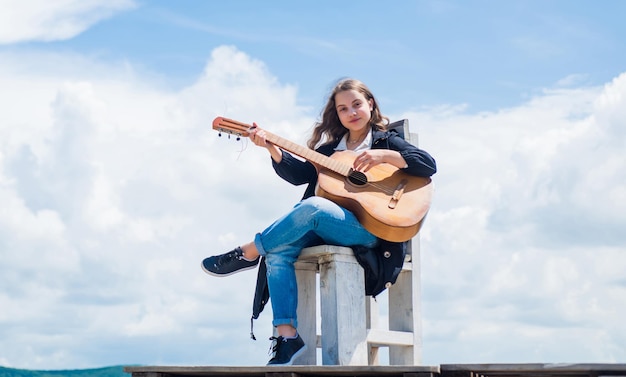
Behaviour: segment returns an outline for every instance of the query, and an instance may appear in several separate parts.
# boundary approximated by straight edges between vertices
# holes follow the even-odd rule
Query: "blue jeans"
[[[273,326],[290,325],[297,328],[297,317],[296,313],[298,300],[296,278],[294,264],[303,248],[324,244],[343,246],[363,245],[369,247],[376,246],[377,238],[364,228],[353,214],[349,211],[329,200],[315,196],[306,199],[295,205],[291,211],[275,222],[262,232],[256,235],[254,242],[260,254],[266,258],[267,270],[267,277],[273,314]]]

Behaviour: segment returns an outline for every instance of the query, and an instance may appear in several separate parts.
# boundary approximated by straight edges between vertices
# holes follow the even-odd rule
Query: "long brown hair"
[[[309,148],[314,149],[322,141],[325,143],[331,143],[343,137],[349,131],[341,124],[336,110],[335,97],[340,92],[351,90],[355,90],[363,94],[366,100],[372,100],[373,106],[370,122],[371,127],[376,130],[385,130],[389,122],[389,118],[381,114],[378,104],[374,96],[368,87],[362,82],[357,79],[341,79],[334,87],[330,94],[327,102],[321,115],[321,121],[316,123],[311,137],[307,143]]]

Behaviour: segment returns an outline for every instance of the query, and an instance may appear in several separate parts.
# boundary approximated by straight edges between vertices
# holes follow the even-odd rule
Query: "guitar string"
[[[386,194],[391,194],[395,191],[394,190],[390,188],[380,184],[374,183],[368,183],[373,187],[374,187],[378,189],[382,192]],[[367,183],[366,181],[365,183]]]
[[[243,153],[243,152],[247,150],[248,144],[248,139],[240,139],[241,147],[238,153],[237,160],[238,162]]]
[[[366,177],[363,179],[359,177],[352,177],[353,179],[357,181],[363,185],[368,184],[375,188],[379,189],[383,193],[391,195],[395,190],[386,186],[385,185],[373,182],[368,182]],[[348,180],[349,179],[351,177],[347,176]]]
[[[359,187],[359,184],[363,186],[368,184],[377,189],[381,192],[388,195],[393,195],[396,189],[387,186],[383,184],[372,182],[368,182],[367,177],[363,172],[363,177],[360,175],[351,175],[356,172],[348,165],[339,160],[332,160],[327,167],[328,169],[337,173],[347,179],[352,180],[357,182],[357,187]],[[348,171],[348,173],[342,173],[342,171]]]
[[[363,179],[359,177],[350,177],[349,175],[345,178],[352,178],[357,181],[363,185],[370,183],[369,184],[373,187],[383,192],[383,193],[391,195],[395,190],[393,189],[377,183],[371,183],[367,181],[367,177]],[[247,143],[242,143],[242,147],[239,151],[237,161],[241,155],[247,148]],[[247,124],[240,122],[230,120],[235,124],[241,126],[248,126]],[[339,163],[340,166],[346,167],[346,165]]]

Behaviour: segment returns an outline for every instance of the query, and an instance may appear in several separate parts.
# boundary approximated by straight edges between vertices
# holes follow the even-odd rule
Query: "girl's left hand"
[[[367,150],[358,155],[353,164],[353,169],[358,171],[367,172],[373,167],[384,162],[385,162],[385,157],[387,150],[379,149],[375,150]]]
[[[268,148],[271,146],[271,143],[266,140],[266,132],[255,123],[253,123],[253,127],[249,129],[249,139],[256,145],[261,147]]]
[[[371,149],[361,152],[354,161],[353,165],[353,169],[357,171],[366,172],[370,170],[373,167],[382,163],[388,163],[399,168],[404,168],[407,166],[406,162],[400,153],[394,150],[382,149]]]

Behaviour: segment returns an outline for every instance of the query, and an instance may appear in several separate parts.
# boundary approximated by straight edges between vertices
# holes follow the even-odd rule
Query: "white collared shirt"
[[[372,139],[372,133],[370,130],[365,138],[354,150],[355,152],[363,150],[367,150],[371,149]],[[339,143],[335,148],[335,151],[343,151],[348,149],[347,144],[347,139],[350,133],[346,133]]]

